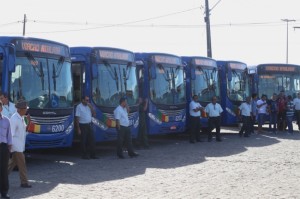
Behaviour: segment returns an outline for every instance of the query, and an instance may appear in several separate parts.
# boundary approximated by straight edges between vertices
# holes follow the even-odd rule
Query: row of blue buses
[[[260,67],[256,68],[255,73],[248,74],[247,64],[241,62],[233,61],[218,61],[205,57],[183,57],[162,53],[135,53],[122,49],[98,47],[74,47],[70,48],[64,44],[42,39],[18,37],[0,37],[0,90],[9,94],[10,100],[14,102],[21,98],[27,100],[30,107],[28,111],[32,120],[26,142],[26,149],[65,147],[71,146],[76,134],[74,127],[74,106],[81,102],[81,97],[85,95],[89,96],[96,111],[96,116],[92,119],[96,142],[115,140],[117,135],[115,128],[116,124],[112,111],[118,106],[120,97],[126,96],[131,111],[129,115],[133,137],[137,136],[139,119],[138,108],[139,97],[148,98],[149,102],[147,117],[148,134],[180,133],[186,131],[188,118],[188,105],[193,95],[198,95],[202,106],[206,106],[211,100],[212,96],[217,96],[224,110],[223,117],[223,125],[237,124],[236,109],[253,92],[259,89],[267,90],[259,81],[265,80],[268,75],[262,75]],[[284,70],[274,64],[263,70],[274,75],[279,87],[283,85],[285,90],[299,90],[299,76],[295,75],[300,69],[294,65]],[[280,77],[278,70],[295,73],[290,76]],[[201,118],[203,127],[207,127],[207,118],[204,113]]]

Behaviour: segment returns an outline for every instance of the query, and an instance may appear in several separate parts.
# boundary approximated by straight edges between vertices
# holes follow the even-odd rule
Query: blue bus
[[[249,69],[249,73],[251,77],[251,81],[252,91],[258,94],[259,98],[263,94],[267,95],[268,98],[272,97],[273,93],[280,93],[280,91],[285,91],[285,94],[293,96],[293,99],[300,90],[300,65],[272,63],[266,64],[261,64]]]
[[[29,128],[29,133],[26,139],[26,149],[48,148],[63,147],[67,147],[72,145],[74,124],[73,123],[74,114],[73,105],[73,93],[70,52],[68,46],[63,44],[47,40],[35,38],[15,37],[6,37],[0,36],[0,87],[1,91],[9,94],[10,101],[16,103],[20,98],[24,99],[28,102],[29,108],[28,112],[31,116],[31,122]]]
[[[209,103],[210,103],[213,96],[220,96],[220,85],[218,80],[219,76],[216,60],[210,58],[204,57],[182,57],[183,62],[186,67],[186,81],[187,89],[186,87],[187,109],[187,116],[189,113],[189,104],[191,101],[193,95],[197,95],[201,106],[205,107]],[[208,127],[208,119],[205,113],[206,112],[202,112],[201,117],[201,123],[203,128]],[[218,103],[220,103],[220,98],[218,98]],[[188,116],[187,118],[187,125],[188,123]]]
[[[155,134],[160,134],[179,133],[185,131],[186,117],[186,93],[185,74],[185,70],[180,57],[174,55],[161,53],[136,53],[135,56],[138,69],[140,89],[139,93],[141,97],[150,99],[149,100],[147,115],[147,120],[148,134],[152,135]]]
[[[115,140],[117,139],[116,122],[114,118],[113,111],[119,104],[119,98],[126,96],[127,98],[127,102],[130,108],[129,118],[132,135],[133,137],[137,137],[139,116],[138,115],[138,99],[139,95],[138,90],[137,73],[135,64],[134,53],[122,49],[103,47],[72,47],[71,49],[72,63],[72,69],[74,85],[74,98],[75,104],[80,103],[81,99],[81,96],[86,95],[90,97],[91,103],[94,107],[96,111],[96,116],[92,120],[95,137],[96,142]]]
[[[246,101],[246,97],[251,96],[250,79],[248,73],[247,65],[244,63],[236,61],[217,61],[217,65],[219,69],[220,89],[221,105],[224,111],[222,117],[222,125],[233,125],[238,123],[237,113],[238,107],[241,103]]]

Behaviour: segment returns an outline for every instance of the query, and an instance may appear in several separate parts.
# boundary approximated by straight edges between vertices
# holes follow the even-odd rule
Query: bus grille
[[[115,120],[114,115],[115,114],[106,113],[105,114],[109,119],[114,120]],[[133,118],[134,114],[137,114],[135,113],[130,113],[129,114],[128,113],[129,119]]]
[[[65,122],[69,117],[69,115],[65,116],[55,117],[40,117],[32,116],[30,117],[31,121],[35,124],[42,125],[50,125],[61,124]]]
[[[53,139],[49,140],[28,140],[27,147],[30,146],[30,148],[49,148],[54,147],[65,146],[64,142],[64,138],[57,138],[59,139],[51,140]]]
[[[159,111],[164,114],[169,116],[174,117],[178,115],[181,115],[184,110],[185,109],[175,110],[163,110],[159,109],[158,111]]]

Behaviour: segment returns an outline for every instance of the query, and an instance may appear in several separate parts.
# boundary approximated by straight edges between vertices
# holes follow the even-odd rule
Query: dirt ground
[[[297,130],[293,135],[289,135],[285,132],[280,132],[276,135],[268,133],[257,135],[252,135],[248,138],[240,138],[237,134],[237,128],[222,128],[223,142],[208,142],[204,141],[194,144],[189,144],[187,135],[165,136],[150,138],[151,150],[136,150],[141,155],[136,158],[130,158],[126,155],[124,161],[116,157],[115,143],[98,143],[97,148],[99,159],[95,160],[86,160],[80,159],[79,150],[75,147],[68,149],[35,151],[27,153],[28,176],[33,187],[29,189],[20,188],[18,172],[10,173],[10,188],[9,193],[12,198],[107,198],[217,198],[300,198],[300,134]]]

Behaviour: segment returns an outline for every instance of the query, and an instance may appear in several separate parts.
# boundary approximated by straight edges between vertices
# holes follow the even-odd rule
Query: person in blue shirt
[[[10,198],[8,194],[9,186],[8,173],[8,169],[9,155],[12,145],[12,136],[10,128],[10,123],[8,118],[2,115],[3,105],[1,101],[0,102],[0,186],[1,198],[5,198],[8,199]]]

